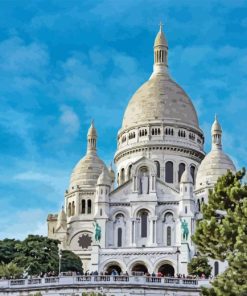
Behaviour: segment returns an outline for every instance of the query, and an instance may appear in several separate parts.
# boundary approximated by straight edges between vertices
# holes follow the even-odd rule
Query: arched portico
[[[174,263],[168,260],[160,260],[156,265],[155,269],[155,273],[160,273],[164,276],[171,277],[175,276],[175,273],[176,271]]]
[[[108,261],[103,263],[101,269],[100,267],[100,271],[107,272],[108,274],[112,274],[113,271],[117,272],[117,274],[119,274],[126,271],[126,267],[123,262],[122,262],[119,260],[108,260]]]
[[[143,275],[149,272],[150,274],[150,267],[148,263],[143,260],[137,260],[135,261],[130,264],[128,269],[130,274]]]

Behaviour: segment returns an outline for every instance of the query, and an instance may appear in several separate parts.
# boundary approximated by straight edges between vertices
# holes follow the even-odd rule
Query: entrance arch
[[[110,275],[114,274],[115,275],[120,275],[122,271],[121,267],[118,265],[113,263],[113,264],[108,265],[106,269],[107,273]]]
[[[162,274],[163,276],[172,277],[173,277],[175,272],[173,266],[169,264],[164,264],[160,266],[158,270],[158,272]]]
[[[134,264],[131,271],[133,275],[144,275],[149,272],[148,271],[148,270],[145,264],[141,263],[138,263]]]

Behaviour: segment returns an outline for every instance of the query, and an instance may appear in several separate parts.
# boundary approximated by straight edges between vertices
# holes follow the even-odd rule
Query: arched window
[[[125,180],[125,172],[124,168],[121,169],[120,180],[120,184],[123,184]]]
[[[197,206],[199,213],[201,210],[201,206],[199,198],[197,201]]]
[[[219,272],[219,262],[215,261],[214,264],[214,276],[217,276]]]
[[[87,213],[90,214],[91,214],[92,210],[92,204],[91,199],[88,199],[87,202]]]
[[[157,177],[160,178],[160,163],[158,161],[154,161],[154,162],[156,166]]]
[[[168,183],[173,183],[173,162],[169,161],[168,161],[165,166],[165,181]]]
[[[167,246],[171,246],[171,228],[169,225],[167,228]]]
[[[100,210],[100,215],[101,217],[103,213],[102,212],[102,207]]]
[[[185,206],[185,214],[187,214],[187,206]]]
[[[71,214],[71,203],[69,203],[68,208],[68,215],[70,218]]]
[[[184,163],[180,163],[179,165],[178,178],[179,183],[181,179],[181,177],[182,175],[185,170],[185,164]]]
[[[195,176],[195,166],[192,165],[190,168],[190,173],[192,177],[193,181],[193,185],[194,184]]]
[[[86,203],[84,199],[81,201],[81,213],[84,214],[85,214],[86,210]]]
[[[141,217],[141,237],[143,238],[147,237],[147,227],[148,217],[148,213],[146,211],[142,211],[144,212],[141,212],[140,219]]]
[[[130,180],[131,176],[131,172],[132,166],[131,164],[128,168],[128,180]]]
[[[73,200],[72,205],[71,213],[73,217],[74,214],[75,216],[75,202]]]
[[[122,246],[122,228],[118,228],[117,235],[117,246],[120,247]]]

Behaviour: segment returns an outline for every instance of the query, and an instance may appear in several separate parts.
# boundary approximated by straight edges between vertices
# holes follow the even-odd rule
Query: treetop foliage
[[[203,295],[220,296],[237,296],[247,294],[247,186],[243,181],[246,171],[244,169],[234,174],[229,171],[223,176],[219,178],[213,190],[209,194],[208,203],[202,207],[203,219],[199,222],[192,240],[195,242],[200,253],[212,258],[216,260],[227,261],[229,266],[225,272],[221,275],[217,276],[213,283],[213,288],[210,290],[205,290]]]

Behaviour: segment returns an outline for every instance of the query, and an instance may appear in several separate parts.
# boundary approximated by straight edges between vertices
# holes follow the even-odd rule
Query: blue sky
[[[206,141],[205,151],[210,148],[210,127],[216,112],[224,130],[224,149],[233,159],[238,168],[246,165],[247,154],[246,150],[247,142],[246,123],[247,101],[247,4],[245,0],[172,1],[108,0],[103,1],[49,0],[0,0],[0,142],[0,221],[1,225],[0,238],[9,237],[23,238],[29,233],[46,233],[46,221],[47,213],[57,211],[62,205],[71,172],[75,164],[85,153],[86,135],[90,120],[94,118],[99,137],[98,144],[99,155],[109,164],[113,157],[116,147],[116,137],[125,108],[132,94],[151,75],[153,60],[153,42],[161,19],[164,23],[164,27],[169,45],[169,66],[171,75],[188,93],[197,109],[201,128],[205,131]]]

